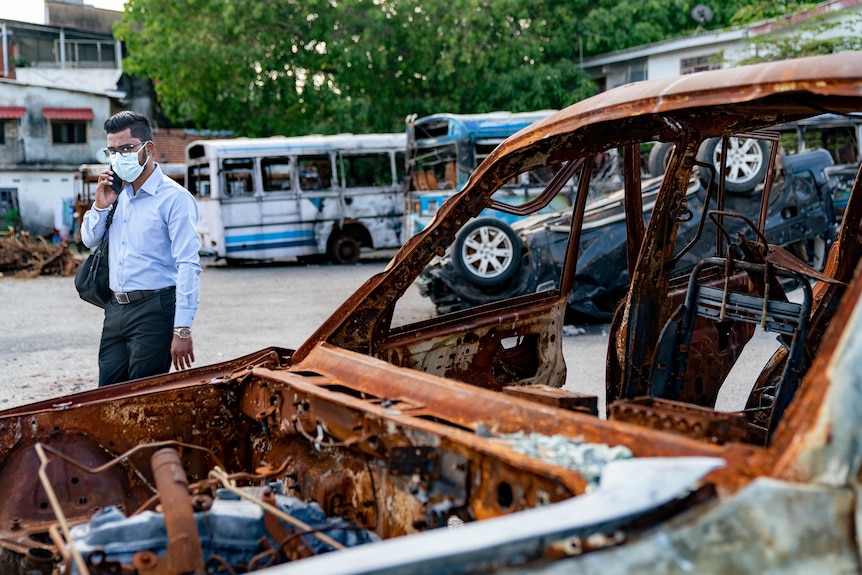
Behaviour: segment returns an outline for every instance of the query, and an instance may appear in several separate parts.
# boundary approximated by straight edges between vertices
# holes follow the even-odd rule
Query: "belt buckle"
[[[115,298],[118,303],[124,305],[132,303],[130,302],[128,293],[122,292],[117,292],[119,293],[115,293]]]

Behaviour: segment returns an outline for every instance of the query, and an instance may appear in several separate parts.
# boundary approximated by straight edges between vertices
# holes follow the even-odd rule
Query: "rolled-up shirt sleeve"
[[[199,278],[201,271],[199,251],[200,251],[200,239],[197,233],[197,225],[199,216],[197,204],[193,197],[187,193],[178,195],[181,199],[174,204],[168,223],[172,255],[177,267],[175,326],[192,326],[196,312],[199,306]]]
[[[84,214],[81,229],[81,239],[86,247],[93,249],[99,245],[105,232],[107,219],[110,210],[99,211],[92,207]]]

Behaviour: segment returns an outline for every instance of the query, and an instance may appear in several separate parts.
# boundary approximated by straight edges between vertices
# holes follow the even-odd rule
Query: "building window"
[[[18,126],[20,119],[24,117],[26,113],[26,108],[21,106],[0,106],[0,145],[7,144],[7,138],[11,141],[17,140],[18,136]]]
[[[685,58],[680,61],[680,73],[683,75],[697,72],[721,69],[722,67],[723,53],[717,53],[689,58]]]
[[[63,54],[65,61],[61,62],[60,41],[55,42],[54,54],[58,65],[62,63],[75,67],[87,68],[116,67],[116,55],[114,43],[110,42],[83,40],[67,40],[64,44]]]
[[[54,121],[51,123],[52,129],[52,142],[55,144],[76,144],[87,143],[87,123],[82,121]]]
[[[78,144],[87,143],[87,135],[89,122],[95,118],[92,108],[42,107],[43,116],[51,123],[52,139],[53,144]]]

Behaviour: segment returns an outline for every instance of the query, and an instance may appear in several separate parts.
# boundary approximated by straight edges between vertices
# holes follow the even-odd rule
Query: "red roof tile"
[[[168,163],[185,164],[185,149],[188,144],[195,140],[201,139],[201,135],[189,134],[182,129],[172,128],[160,128],[154,130],[153,136],[156,152],[156,161],[163,163]]]

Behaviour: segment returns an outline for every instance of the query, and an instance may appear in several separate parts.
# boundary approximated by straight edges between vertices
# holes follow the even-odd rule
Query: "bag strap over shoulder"
[[[111,225],[118,200],[115,200],[111,207],[106,221],[106,225],[101,244],[103,247],[107,247],[108,243],[108,231]]]
[[[106,232],[108,231],[107,230],[110,226],[112,222],[115,210],[117,206],[118,199],[115,199],[115,200],[112,205],[106,221]]]

